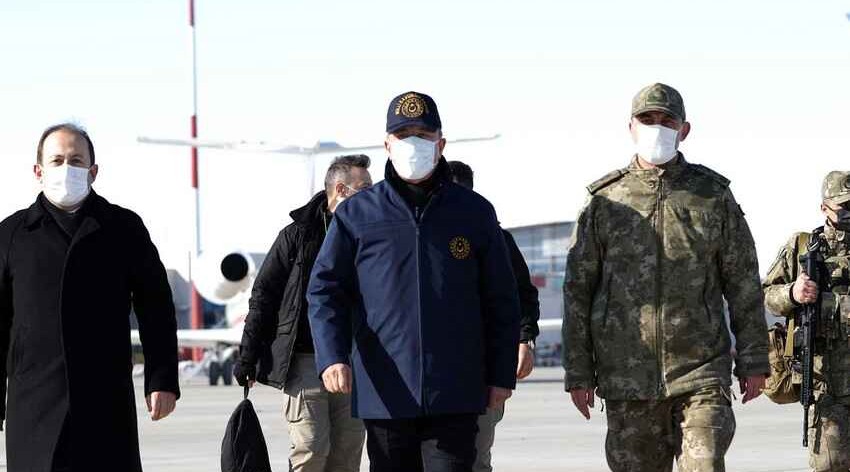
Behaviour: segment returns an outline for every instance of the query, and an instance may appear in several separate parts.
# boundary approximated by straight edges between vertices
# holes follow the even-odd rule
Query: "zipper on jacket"
[[[294,333],[292,340],[289,347],[289,355],[286,370],[282,378],[281,389],[285,388],[289,374],[294,358],[294,349],[301,319],[301,309],[310,309],[308,308],[301,307],[296,314],[292,329]],[[297,293],[301,294],[306,292],[306,285],[309,280],[309,271],[305,277],[302,267],[302,272],[299,283],[302,284],[297,289]],[[298,246],[302,262],[306,258],[304,251],[306,236],[302,234],[300,243]],[[299,259],[296,255],[296,261]],[[349,367],[353,369],[353,365]],[[303,300],[298,302],[303,303]],[[349,365],[350,363],[350,356],[349,358]]]
[[[418,317],[420,365],[420,397],[421,409],[424,415],[428,416],[428,410],[426,398],[426,389],[424,373],[424,368],[425,358],[424,354],[423,327],[422,293],[421,284],[422,279],[421,268],[421,229],[424,219],[425,214],[436,196],[434,193],[423,208],[415,206],[416,243],[417,279]]]
[[[419,208],[417,206],[416,210],[417,216],[416,229],[416,254],[417,276],[417,297],[418,301],[417,308],[418,312],[419,348],[420,359],[419,372],[420,398],[421,411],[427,416],[427,409],[424,379],[424,365],[423,330],[422,315],[421,278],[421,262],[420,225],[418,221]]]
[[[656,192],[656,220],[657,250],[657,259],[655,297],[656,297],[654,326],[655,330],[655,351],[657,364],[658,380],[657,387],[659,395],[666,395],[666,390],[664,376],[664,367],[662,347],[663,347],[662,330],[663,295],[662,291],[663,279],[664,237],[663,180],[659,177]]]

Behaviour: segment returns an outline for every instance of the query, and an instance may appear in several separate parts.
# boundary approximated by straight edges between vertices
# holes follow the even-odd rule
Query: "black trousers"
[[[370,472],[471,472],[476,457],[475,440],[478,429],[477,424],[478,414],[461,414],[405,419],[373,420],[364,420],[367,433],[367,448],[370,464]]]

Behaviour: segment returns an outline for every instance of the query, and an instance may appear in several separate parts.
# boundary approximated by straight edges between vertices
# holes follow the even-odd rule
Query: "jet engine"
[[[232,251],[223,253],[205,252],[197,259],[193,271],[193,277],[196,289],[206,299],[213,303],[223,305],[227,304],[251,288],[256,271],[255,263],[249,254],[239,251]]]

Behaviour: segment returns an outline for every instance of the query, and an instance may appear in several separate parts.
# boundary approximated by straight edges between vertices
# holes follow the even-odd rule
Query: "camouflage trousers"
[[[725,387],[714,386],[701,389],[686,395],[657,401],[606,401],[608,431],[605,444],[608,466],[614,472],[672,472],[674,458],[680,472],[725,472],[724,457],[734,435],[736,424],[731,406],[730,393]]]
[[[824,394],[813,408],[814,420],[809,429],[809,464],[814,472],[845,472],[850,471],[850,396],[835,398]]]

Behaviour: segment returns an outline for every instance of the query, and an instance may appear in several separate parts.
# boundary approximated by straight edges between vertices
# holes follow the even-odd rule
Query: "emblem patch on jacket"
[[[462,260],[469,258],[471,251],[471,246],[469,240],[462,236],[457,236],[452,239],[449,244],[449,247],[451,254],[455,259]]]

